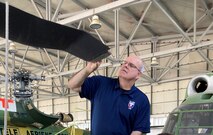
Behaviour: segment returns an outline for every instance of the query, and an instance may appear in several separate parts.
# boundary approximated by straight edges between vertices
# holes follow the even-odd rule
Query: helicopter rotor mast
[[[36,80],[40,80],[44,81],[45,79],[45,77],[43,76],[34,76],[28,71],[21,69],[23,70],[15,71],[14,70],[13,77],[12,75],[11,80],[14,84],[14,96],[17,98],[29,98],[33,96],[33,92],[31,88],[31,85],[32,81]]]

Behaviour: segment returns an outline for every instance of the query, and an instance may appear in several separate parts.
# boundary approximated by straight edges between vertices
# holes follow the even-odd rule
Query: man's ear
[[[142,75],[141,71],[140,73],[139,71],[137,76],[136,79],[137,81]]]

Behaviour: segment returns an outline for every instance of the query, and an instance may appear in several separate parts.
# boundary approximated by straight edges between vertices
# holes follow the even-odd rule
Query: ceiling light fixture
[[[95,14],[92,18],[91,25],[90,23],[90,28],[94,29],[98,29],[101,28],[101,24],[98,16],[96,15]]]
[[[17,52],[16,45],[12,42],[11,44],[10,42],[9,49],[9,53],[16,53]]]
[[[154,67],[159,65],[159,62],[158,64],[157,59],[154,55],[154,53],[155,53],[157,48],[155,47],[157,47],[156,42],[157,44],[158,38],[156,37],[152,37],[151,41],[152,43],[152,49],[153,57],[151,59],[151,66],[153,66]]]
[[[157,66],[158,64],[156,57],[152,57],[151,62],[151,66]]]

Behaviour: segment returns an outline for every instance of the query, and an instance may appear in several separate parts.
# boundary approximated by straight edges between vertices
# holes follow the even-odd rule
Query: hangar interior
[[[121,61],[129,55],[134,54],[143,59],[145,66],[145,70],[142,76],[135,85],[139,87],[148,97],[151,104],[151,121],[152,131],[149,135],[161,132],[168,114],[184,100],[188,83],[191,78],[196,75],[212,72],[213,68],[212,34],[213,16],[213,0],[88,0],[22,0],[20,1],[8,0],[9,4],[35,16],[63,25],[82,30],[88,32],[103,43],[110,48],[110,56],[102,60],[102,65],[91,75],[103,75],[111,77],[117,77],[117,73]],[[62,51],[44,48],[35,48],[15,42],[10,41],[10,46],[16,47],[16,51],[8,54],[8,70],[10,75],[14,68],[18,70],[23,68],[35,75],[41,76],[45,76],[45,81],[35,81],[33,87],[33,99],[38,109],[48,114],[55,114],[60,112],[71,113],[74,117],[74,122],[69,124],[75,124],[82,128],[86,129],[90,129],[90,101],[80,98],[78,94],[68,89],[67,84],[70,77],[80,70],[86,65],[86,61],[82,60],[75,56]],[[3,78],[6,72],[5,53],[5,39],[1,37],[0,42],[1,49],[0,52],[0,74]],[[91,29],[90,25],[93,15],[98,15],[101,23],[101,28],[97,29]],[[1,96],[5,96],[5,83],[1,78]],[[13,85],[9,82],[9,96],[13,98],[12,91]],[[84,46],[89,46],[89,43]]]

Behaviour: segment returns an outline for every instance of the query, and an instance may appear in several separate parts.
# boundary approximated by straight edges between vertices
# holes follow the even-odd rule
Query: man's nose
[[[129,67],[129,63],[124,63],[124,67],[130,68]]]

